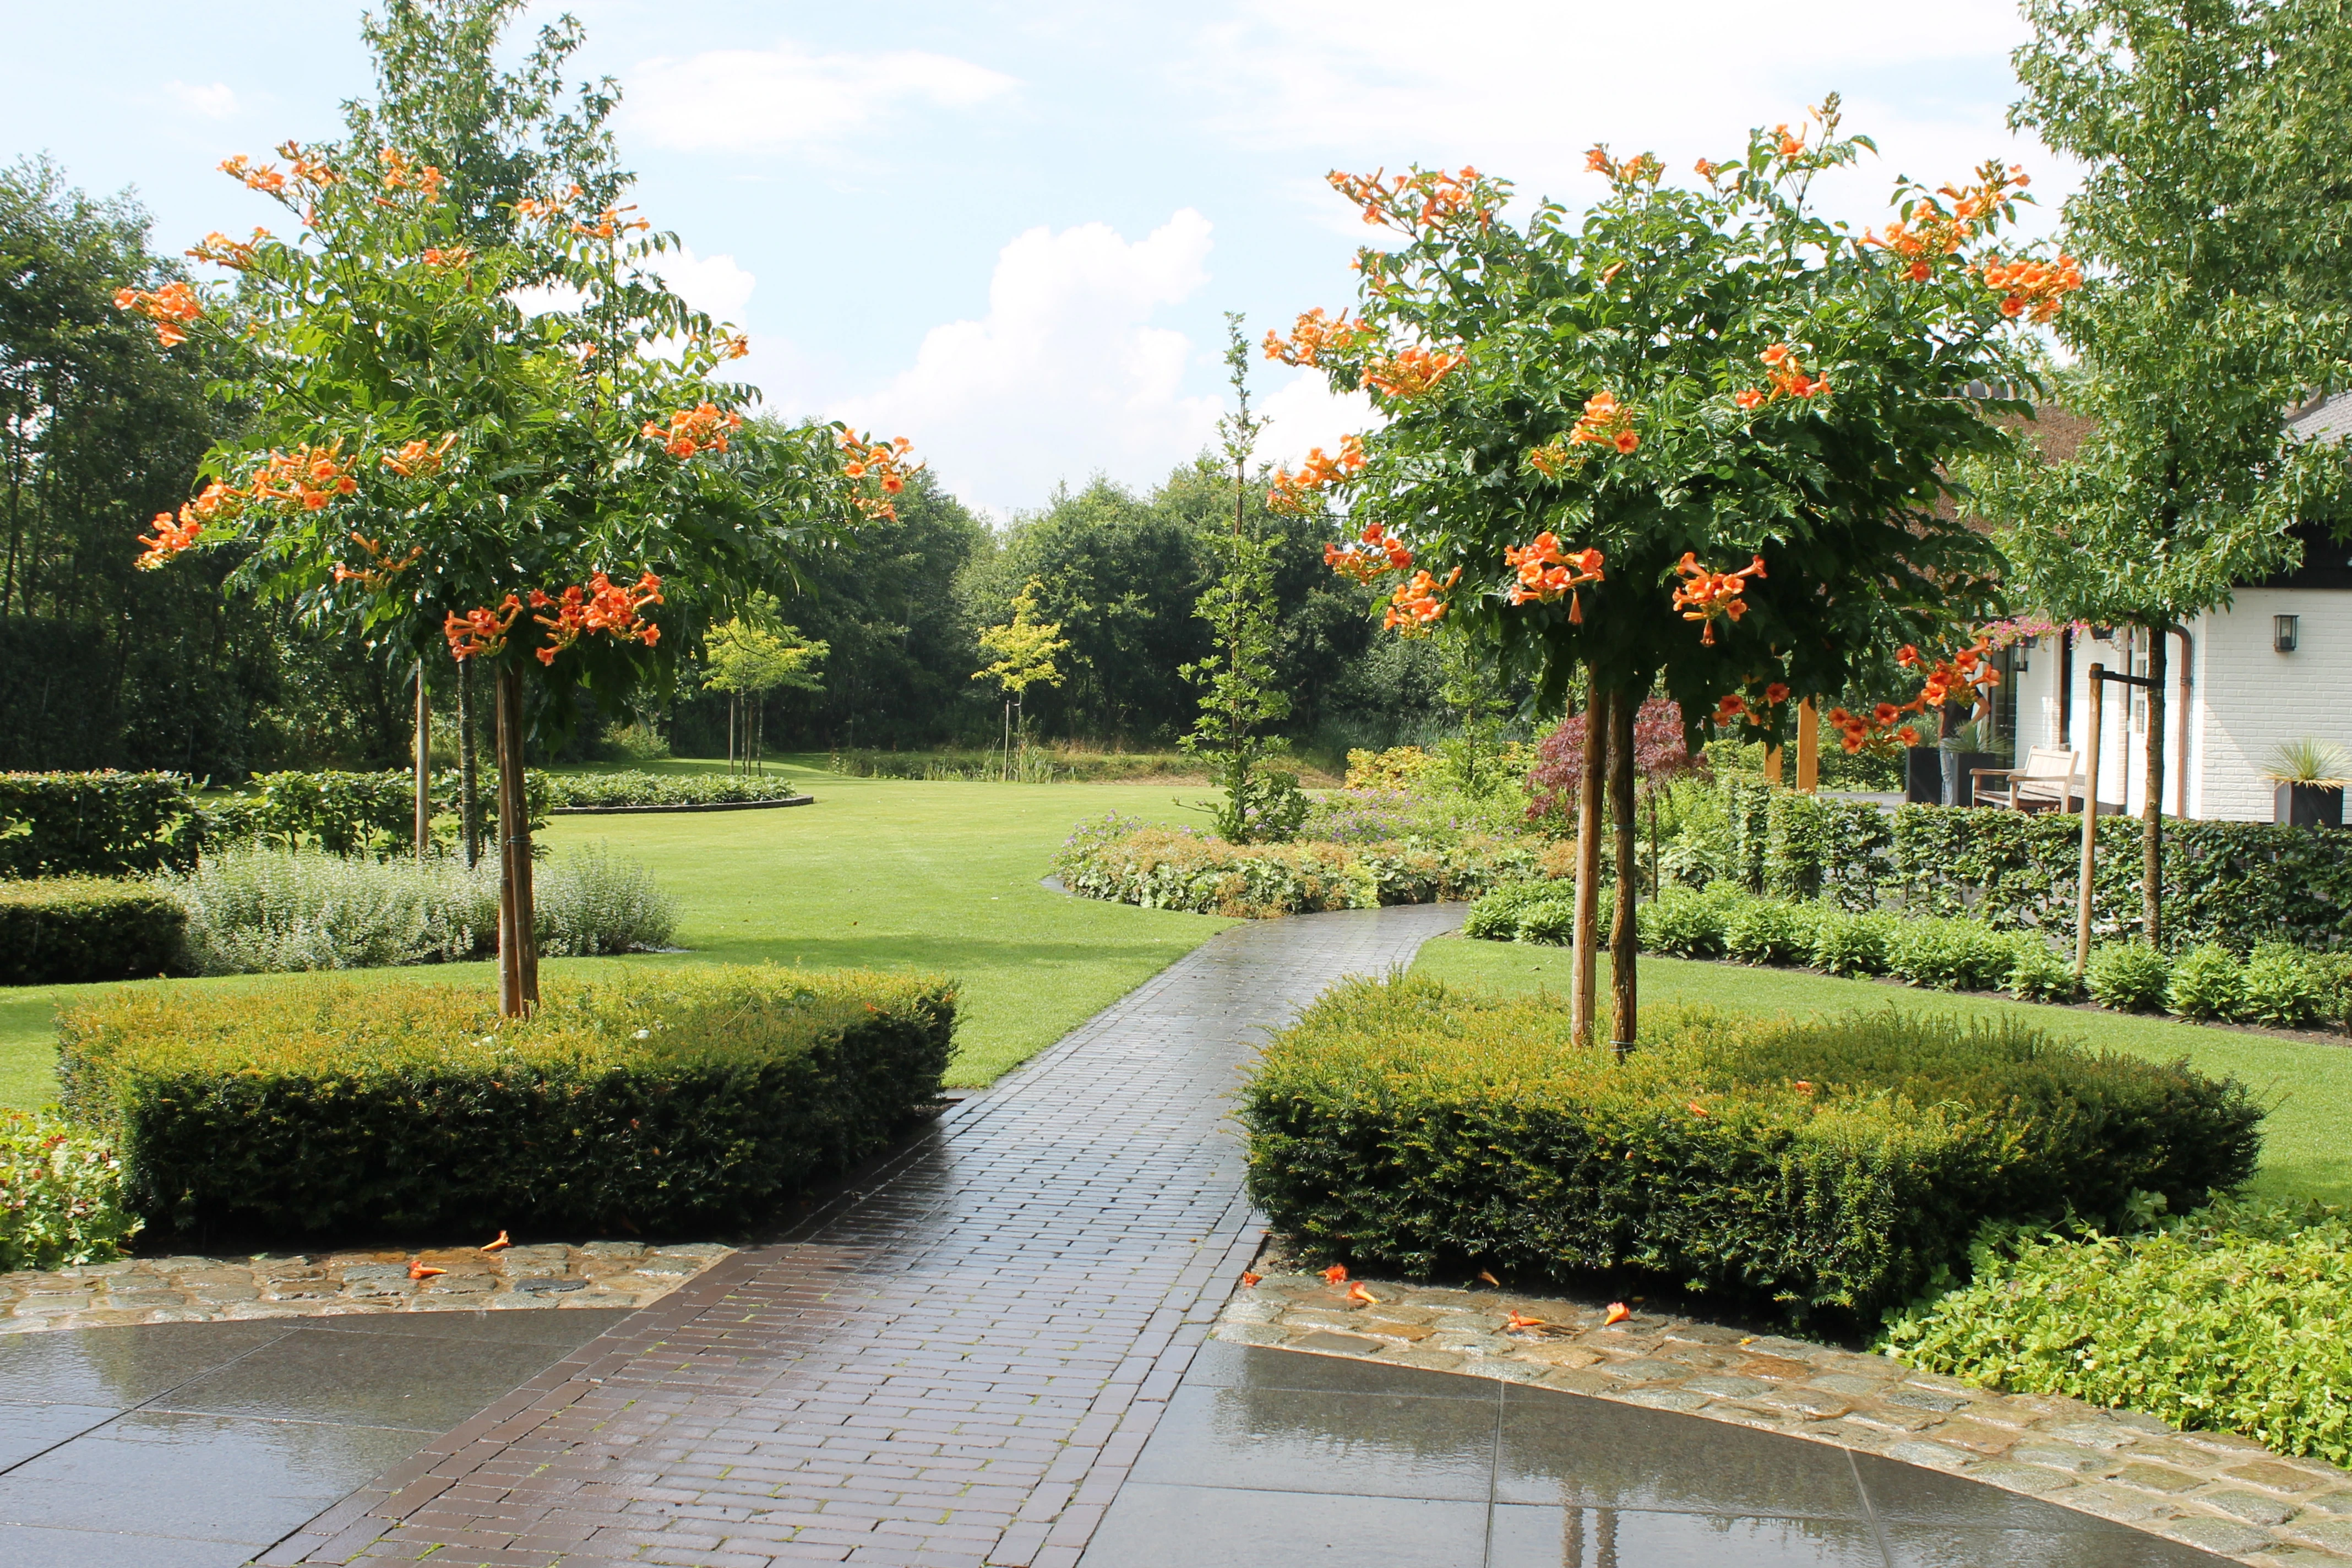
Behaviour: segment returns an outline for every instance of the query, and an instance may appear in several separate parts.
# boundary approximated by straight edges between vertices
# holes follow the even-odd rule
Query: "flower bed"
[[[121,1166],[109,1141],[51,1117],[0,1110],[0,1272],[54,1268],[109,1261],[119,1257],[142,1225],[122,1205]]]
[[[1154,908],[1248,918],[1471,899],[1500,880],[1530,876],[1537,868],[1537,854],[1523,843],[1475,834],[1447,843],[1411,839],[1353,844],[1321,841],[1239,846],[1195,830],[1150,826],[1114,816],[1079,828],[1055,858],[1055,869],[1071,893]]]
[[[107,995],[60,1014],[60,1077],[68,1110],[119,1142],[129,1204],[151,1221],[181,1229],[215,1224],[290,1237],[449,1225],[673,1228],[754,1220],[800,1187],[870,1155],[936,1094],[949,1057],[954,992],[942,981],[860,973],[812,973],[770,966],[691,965],[543,983],[541,1007],[528,1019],[500,1019],[493,994],[469,987],[397,981],[364,986],[316,979],[236,995],[184,986]]]
[[[1788,1312],[1865,1321],[1965,1264],[1968,1241],[1984,1221],[2074,1217],[2112,1225],[2149,1192],[2185,1210],[2253,1172],[2261,1113],[2242,1086],[2174,1067],[2078,1050],[2016,1024],[1974,1026],[1885,1012],[1796,1024],[1704,1009],[1649,1009],[1641,1024],[1644,1046],[1623,1060],[1571,1043],[1565,1009],[1546,999],[1494,999],[1406,979],[1355,982],[1328,993],[1270,1045],[1242,1095],[1253,1199],[1312,1250],[1415,1276],[1482,1268],[1557,1280],[1580,1270],[1632,1267]]]

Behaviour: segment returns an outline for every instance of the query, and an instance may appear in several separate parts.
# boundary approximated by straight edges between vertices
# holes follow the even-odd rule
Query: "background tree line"
[[[151,248],[148,216],[131,194],[93,199],[47,159],[0,168],[0,768],[168,768],[227,779],[275,768],[401,766],[410,745],[409,667],[390,650],[222,591],[236,557],[214,552],[171,573],[136,573],[134,537],[184,497],[203,453],[243,417],[239,406],[207,394],[214,372],[195,354],[163,354],[146,323],[113,307],[116,289],[158,288],[185,269]],[[1194,717],[1198,694],[1179,671],[1208,652],[1208,630],[1192,608],[1216,573],[1217,538],[1233,525],[1231,479],[1207,452],[1141,495],[1098,477],[994,528],[921,472],[896,510],[817,558],[782,616],[828,648],[817,690],[779,689],[763,699],[770,752],[992,742],[1000,731],[997,694],[971,678],[983,663],[978,632],[1010,618],[1013,597],[1034,580],[1039,616],[1063,626],[1065,681],[1030,694],[1032,734],[1142,749],[1171,747]],[[1319,753],[1422,739],[1448,729],[1434,649],[1377,634],[1370,592],[1328,571],[1319,521],[1264,513],[1261,496],[1250,522],[1274,541],[1281,632],[1276,677],[1295,704],[1284,733]],[[644,716],[681,755],[724,752],[729,700],[690,670]],[[593,755],[599,729],[585,725],[571,748]]]

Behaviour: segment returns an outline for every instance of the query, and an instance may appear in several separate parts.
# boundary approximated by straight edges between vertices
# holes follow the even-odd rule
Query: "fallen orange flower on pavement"
[[[408,1271],[408,1277],[413,1280],[419,1280],[446,1274],[446,1270],[424,1264],[420,1258],[411,1261]]]
[[[1328,1283],[1336,1285],[1346,1281],[1348,1278],[1348,1270],[1345,1266],[1334,1264],[1322,1272]]]
[[[1632,1314],[1623,1302],[1612,1302],[1608,1307],[1603,1321],[1604,1326],[1612,1325],[1629,1319]]]
[[[502,1229],[492,1242],[483,1245],[478,1250],[485,1252],[494,1252],[512,1246],[506,1229]]]
[[[1361,1283],[1358,1282],[1350,1286],[1348,1295],[1349,1299],[1370,1304],[1378,1304],[1381,1299],[1368,1290]]]
[[[1262,1277],[1256,1273],[1244,1271],[1241,1277],[1241,1283],[1245,1288],[1253,1288],[1261,1282]]]

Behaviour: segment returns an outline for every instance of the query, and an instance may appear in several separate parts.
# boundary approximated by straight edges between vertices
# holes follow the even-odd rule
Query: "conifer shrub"
[[[949,1058],[955,994],[945,981],[858,972],[811,973],[772,966],[644,966],[542,983],[542,1005],[529,1019],[501,1019],[489,991],[404,979],[365,984],[312,977],[240,994],[181,985],[106,994],[59,1015],[60,1077],[68,1110],[113,1140],[123,1163],[126,1202],[151,1221],[178,1231],[210,1225],[289,1237],[453,1226],[681,1229],[757,1218],[794,1191],[873,1154],[938,1090]]]
[[[1974,1025],[1885,1010],[1797,1023],[1713,1009],[1645,1009],[1640,1047],[1623,1061],[1571,1042],[1566,1010],[1545,999],[1488,997],[1409,977],[1336,987],[1272,1042],[1242,1095],[1252,1198],[1309,1250],[1418,1277],[1481,1268],[1562,1281],[1582,1270],[1632,1268],[1747,1301],[1777,1303],[1793,1320],[1821,1314],[1866,1320],[1965,1265],[1968,1241],[1987,1220],[2118,1221],[2143,1192],[2186,1210],[2248,1178],[2256,1164],[2260,1110],[2235,1081],[2066,1045],[2012,1021]]]

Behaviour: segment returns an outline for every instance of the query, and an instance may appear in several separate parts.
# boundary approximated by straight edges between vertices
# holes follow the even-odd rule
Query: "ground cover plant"
[[[2027,1003],[1999,995],[1922,991],[1890,981],[1836,977],[1809,970],[1743,967],[1654,956],[1643,960],[1645,993],[1658,1005],[1709,1005],[1801,1020],[1861,1009],[1895,1008],[1904,1012],[1987,1023],[2016,1022],[2098,1049],[2162,1063],[2184,1061],[2206,1075],[2246,1082],[2267,1110],[2262,1161],[2247,1193],[2264,1201],[2321,1201],[2352,1205],[2352,1052],[2338,1045],[2211,1027],[2158,1016]],[[1569,949],[1446,938],[1425,944],[1410,973],[1470,991],[1564,999],[1573,958]]]
[[[181,1232],[217,1225],[275,1236],[329,1235],[461,1225],[673,1228],[752,1220],[811,1180],[843,1170],[878,1149],[936,1094],[950,1055],[954,991],[942,980],[850,971],[818,973],[772,965],[710,965],[569,978],[551,985],[529,1019],[501,1018],[487,988],[306,979],[261,994],[229,995],[181,986],[117,993],[68,1010],[59,1019],[64,1107],[118,1142],[128,1205]]]
[[[1970,1282],[1907,1311],[1890,1324],[1883,1348],[1908,1363],[2014,1392],[2060,1394],[2142,1411],[2183,1429],[2237,1432],[2280,1451],[2352,1466],[2352,1226],[2340,1208],[2221,1204],[2131,1235],[2090,1237],[2003,1234],[1985,1237],[1974,1250]]]
[[[2255,1168],[2262,1111],[2238,1083],[2126,1056],[2087,1052],[2013,1020],[1977,1026],[1884,1009],[1796,1022],[1715,1008],[1653,1010],[1641,1048],[1626,1058],[1576,1043],[1567,1014],[1540,998],[1480,996],[1420,978],[1339,986],[1272,1042],[1241,1097],[1253,1196],[1277,1226],[1342,1260],[1424,1277],[1438,1268],[1491,1269],[1559,1280],[1585,1269],[1641,1268],[1745,1302],[1774,1301],[1792,1318],[1865,1323],[1963,1265],[1968,1238],[1988,1220],[2120,1222],[2144,1192],[2187,1208],[2242,1182]]]
[[[952,974],[961,985],[952,1083],[987,1084],[1225,926],[1225,921],[1058,895],[1038,885],[1054,850],[1068,834],[1075,806],[1068,786],[850,780],[821,772],[815,759],[793,760],[779,769],[815,804],[786,810],[556,819],[540,837],[559,867],[575,849],[603,843],[616,860],[644,863],[677,906],[676,954],[551,960],[547,973],[556,978],[635,966],[761,962]],[[0,990],[0,1103],[35,1108],[56,1098],[54,1008],[93,995],[100,986],[43,986]],[[1089,785],[1087,802],[1144,818],[1183,817],[1165,785]],[[480,987],[490,973],[478,962],[352,973],[354,984],[408,980]],[[242,995],[288,984],[282,976],[246,975],[183,983]],[[648,769],[663,774],[723,771],[724,763],[680,761]]]
[[[120,1255],[141,1227],[141,1221],[123,1205],[121,1165],[110,1141],[53,1116],[0,1110],[0,1272],[55,1268],[110,1260]]]

